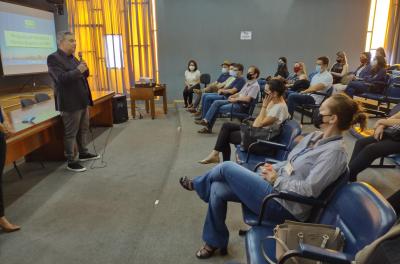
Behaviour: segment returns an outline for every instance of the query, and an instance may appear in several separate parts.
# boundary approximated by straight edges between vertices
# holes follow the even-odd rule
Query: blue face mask
[[[229,71],[230,76],[236,77],[237,75],[236,71],[232,70]]]
[[[223,67],[221,71],[223,73],[227,73],[228,71],[228,69]]]
[[[316,69],[315,67],[317,73],[320,73],[321,71],[321,65],[316,65]]]

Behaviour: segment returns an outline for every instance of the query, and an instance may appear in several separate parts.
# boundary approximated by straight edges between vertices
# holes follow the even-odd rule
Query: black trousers
[[[225,123],[224,123],[218,135],[217,141],[214,150],[221,152],[222,152],[223,157],[223,161],[229,161],[231,156],[231,151],[230,144],[232,144],[237,145],[241,143],[241,140],[240,125],[235,123],[227,122]]]
[[[193,98],[193,89],[200,89],[200,84],[197,84],[193,86],[189,88],[190,87],[186,86],[185,87],[183,91],[183,95],[184,101],[185,106],[192,104]]]
[[[400,153],[400,141],[396,141],[389,139],[385,139],[378,141],[372,136],[357,140],[355,145],[349,165],[350,171],[350,181],[356,181],[358,173],[359,173],[368,167],[375,159],[389,155],[394,154]]]
[[[3,198],[2,179],[2,175],[5,163],[6,153],[6,141],[4,133],[0,132],[0,217],[3,217],[4,215],[4,202]]]

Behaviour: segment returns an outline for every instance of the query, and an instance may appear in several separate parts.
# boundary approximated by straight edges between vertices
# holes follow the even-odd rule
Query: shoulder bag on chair
[[[283,224],[277,225],[274,230],[274,236],[269,236],[263,239],[274,239],[276,242],[276,259],[280,260],[280,257],[288,251],[297,249],[300,243],[302,243],[336,251],[342,251],[344,246],[344,236],[339,228],[327,225],[306,223],[290,221],[286,220]],[[299,258],[292,258],[285,263],[296,264],[315,264],[321,262]],[[264,251],[263,243],[261,243],[262,251],[265,259],[271,264],[275,264]]]
[[[259,128],[248,125],[242,124],[241,127],[241,145],[244,150],[247,151],[250,145],[251,144],[255,142],[259,139],[264,140],[268,140],[266,141],[272,140],[280,134],[281,130],[281,125],[273,125],[269,126],[266,128]]]

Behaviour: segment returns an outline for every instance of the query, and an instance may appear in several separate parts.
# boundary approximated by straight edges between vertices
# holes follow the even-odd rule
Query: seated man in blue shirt
[[[201,113],[195,120],[199,120],[203,119],[214,101],[219,100],[226,100],[229,96],[234,94],[240,91],[246,82],[243,76],[243,64],[234,64],[230,71],[230,75],[236,78],[229,86],[219,89],[217,93],[203,94],[202,98]],[[227,81],[231,79],[230,77]]]
[[[193,113],[197,112],[197,108],[201,102],[202,94],[205,93],[214,93],[218,91],[218,89],[223,88],[225,85],[227,80],[230,76],[229,71],[232,64],[230,61],[226,60],[221,64],[221,73],[217,80],[211,83],[206,87],[202,89],[196,89],[192,90],[196,93],[196,99],[194,103],[193,107],[188,109],[189,112]]]
[[[228,99],[218,100],[214,101],[202,120],[196,121],[196,124],[202,125],[205,127],[197,132],[205,134],[212,132],[212,128],[214,124],[218,114],[223,113],[230,113],[233,106],[233,112],[246,112],[249,108],[252,101],[256,99],[260,90],[257,80],[259,76],[260,72],[258,68],[254,66],[250,66],[248,70],[247,77],[248,80],[243,87],[239,92],[229,96]]]

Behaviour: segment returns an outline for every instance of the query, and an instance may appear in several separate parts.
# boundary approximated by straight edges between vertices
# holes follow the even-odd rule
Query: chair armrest
[[[263,218],[263,217],[267,203],[274,198],[284,199],[283,200],[295,202],[312,206],[319,207],[323,207],[327,206],[325,201],[310,197],[305,197],[298,194],[292,192],[282,191],[280,192],[274,193],[267,195],[264,199],[262,203],[258,221],[258,225],[261,225]]]
[[[288,149],[287,145],[271,141],[258,139],[256,142],[252,143],[249,147],[249,153],[251,148],[254,145],[260,144],[262,145],[266,145],[273,148],[281,150],[288,150]]]
[[[347,254],[340,252],[336,251],[305,244],[300,244],[298,250],[292,250],[288,251],[283,255],[281,257],[277,263],[282,264],[288,260],[293,257],[299,257],[335,264],[351,264],[353,257]]]
[[[312,94],[320,95],[325,96],[329,95],[326,93],[315,91],[316,92],[312,92]]]
[[[258,139],[257,141],[249,145],[249,147],[247,151],[246,163],[248,163],[250,156],[251,153],[254,148],[254,146],[259,145],[265,145],[272,148],[273,149],[277,149],[277,150],[281,149],[286,150],[288,149],[286,145],[275,142],[264,140],[262,140]]]

